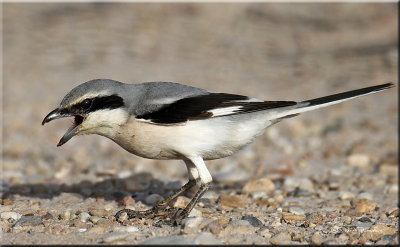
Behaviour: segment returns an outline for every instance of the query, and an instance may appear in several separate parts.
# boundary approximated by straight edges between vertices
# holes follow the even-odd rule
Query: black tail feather
[[[318,105],[327,103],[335,101],[341,100],[358,96],[370,93],[377,92],[393,87],[395,85],[392,83],[387,83],[381,85],[373,86],[355,90],[345,92],[327,96],[301,102],[302,103],[308,103],[310,104],[306,106]]]

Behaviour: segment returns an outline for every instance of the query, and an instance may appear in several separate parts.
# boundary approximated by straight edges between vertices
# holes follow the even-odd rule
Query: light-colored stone
[[[199,210],[195,208],[193,208],[189,214],[188,217],[200,217],[202,216],[202,212]]]
[[[184,196],[179,196],[174,200],[173,205],[173,207],[178,208],[185,208],[189,202],[190,200],[190,199]]]
[[[281,232],[275,235],[271,238],[270,239],[270,243],[274,245],[284,245],[291,244],[291,237],[289,233],[285,232]]]
[[[304,215],[288,214],[283,214],[282,217],[285,221],[304,221],[306,220],[306,216]]]
[[[316,245],[321,245],[323,243],[324,239],[319,232],[315,232],[312,236],[311,238],[311,242]]]
[[[114,232],[126,232],[131,233],[140,231],[139,230],[139,228],[135,226],[116,226],[118,227],[114,227]]]
[[[314,191],[314,187],[312,181],[307,178],[299,178],[293,177],[289,177],[285,179],[284,183],[284,187],[288,188],[289,189],[293,189],[298,188],[309,191]]]
[[[243,191],[245,193],[260,192],[264,192],[268,193],[273,191],[275,190],[275,186],[273,182],[269,179],[265,178],[261,178],[263,179],[260,179],[249,182],[244,186]]]
[[[356,198],[359,199],[367,199],[373,201],[373,195],[371,193],[365,192],[361,192],[363,193],[358,194]]]
[[[196,232],[200,230],[199,228],[201,224],[204,219],[203,217],[188,217],[190,218],[186,218],[183,222],[184,228],[183,227],[183,232],[187,234]]]
[[[367,240],[377,241],[378,240],[383,236],[386,235],[391,235],[396,234],[397,230],[397,229],[389,227],[385,225],[381,224],[377,224],[370,227],[369,229],[362,233],[361,238],[363,238]]]
[[[391,208],[393,209],[389,209],[387,212],[387,215],[390,217],[398,217],[399,215],[399,209],[397,208]]]
[[[365,168],[369,166],[370,162],[370,157],[366,154],[358,153],[354,153],[356,154],[351,154],[351,155],[347,157],[347,161],[348,165],[353,166],[359,167],[361,168]]]
[[[379,208],[377,203],[367,199],[357,199],[352,201],[352,203],[357,212],[362,213],[370,214],[374,212]]]
[[[83,222],[87,222],[87,220],[91,217],[89,213],[85,212],[83,212],[79,214],[79,219]]]
[[[71,212],[68,208],[62,215],[63,216],[61,216],[63,220],[69,220],[71,217]]]
[[[90,215],[95,216],[101,217],[106,216],[109,214],[105,209],[93,208],[91,209],[89,209],[89,211]]]
[[[111,243],[123,240],[129,236],[130,234],[131,233],[121,232],[112,232],[103,237],[103,242],[106,243]]]
[[[231,222],[226,226],[226,228],[218,235],[221,237],[226,237],[232,235],[238,235],[243,234],[241,235],[251,234],[255,233],[256,229],[256,228],[251,225],[248,221],[244,220],[235,220]]]
[[[0,215],[1,219],[7,221],[11,223],[13,223],[19,220],[22,216],[22,215],[16,212],[12,212],[13,211],[9,212],[2,212]]]
[[[91,216],[90,218],[89,216],[89,221],[95,224],[101,219],[101,217],[95,216]]]
[[[233,195],[221,195],[219,201],[219,205],[230,208],[244,208],[245,205],[247,201],[244,197]]]
[[[343,191],[339,192],[339,198],[342,200],[350,200],[354,198],[355,196],[355,194],[351,192],[347,191]]]

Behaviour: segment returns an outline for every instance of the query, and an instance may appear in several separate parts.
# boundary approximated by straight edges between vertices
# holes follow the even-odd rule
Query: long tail
[[[284,110],[274,115],[274,118],[277,119],[285,118],[297,115],[301,113],[313,110],[335,104],[343,102],[352,99],[362,96],[375,93],[394,87],[394,83],[385,83],[387,84],[378,85],[364,88],[345,92],[332,95],[304,101],[300,102],[293,107],[295,108],[287,108],[287,110]]]

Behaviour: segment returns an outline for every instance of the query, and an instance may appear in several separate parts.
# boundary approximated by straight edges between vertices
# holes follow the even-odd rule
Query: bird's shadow
[[[63,193],[74,193],[80,195],[82,199],[91,198],[104,198],[104,200],[109,200],[120,201],[127,196],[132,196],[135,200],[147,204],[144,199],[149,195],[155,193],[165,197],[171,194],[176,190],[180,188],[182,184],[177,180],[166,183],[153,177],[150,173],[139,173],[126,178],[119,178],[110,176],[99,182],[93,182],[86,180],[84,180],[78,183],[69,185],[55,181],[51,181],[47,183],[27,184],[22,184],[12,185],[2,193],[2,199],[11,199],[16,195],[34,198],[47,199],[52,199],[59,196]],[[237,189],[242,187],[243,183],[235,183],[229,184],[213,183],[210,189],[211,190],[217,191],[229,189]],[[194,192],[190,191],[189,194]]]

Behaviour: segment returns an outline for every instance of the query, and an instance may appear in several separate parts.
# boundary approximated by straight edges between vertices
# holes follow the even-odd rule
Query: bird
[[[181,160],[186,164],[188,175],[188,182],[170,196],[158,202],[153,208],[142,211],[123,209],[117,212],[114,217],[120,222],[134,218],[160,218],[161,224],[180,225],[212,183],[212,177],[204,161],[219,159],[232,155],[249,144],[268,127],[284,119],[293,117],[302,113],[339,103],[362,96],[379,92],[393,87],[394,83],[386,83],[304,101],[267,101],[236,94],[212,92],[203,89],[173,82],[124,83],[109,79],[95,79],[80,84],[65,95],[58,107],[45,116],[42,125],[56,119],[70,117],[74,118],[73,123],[60,140],[57,146],[65,145],[73,136],[96,134],[109,138],[130,153],[145,158],[163,160]],[[169,206],[174,199],[192,188],[198,188],[185,208],[174,208]]]

